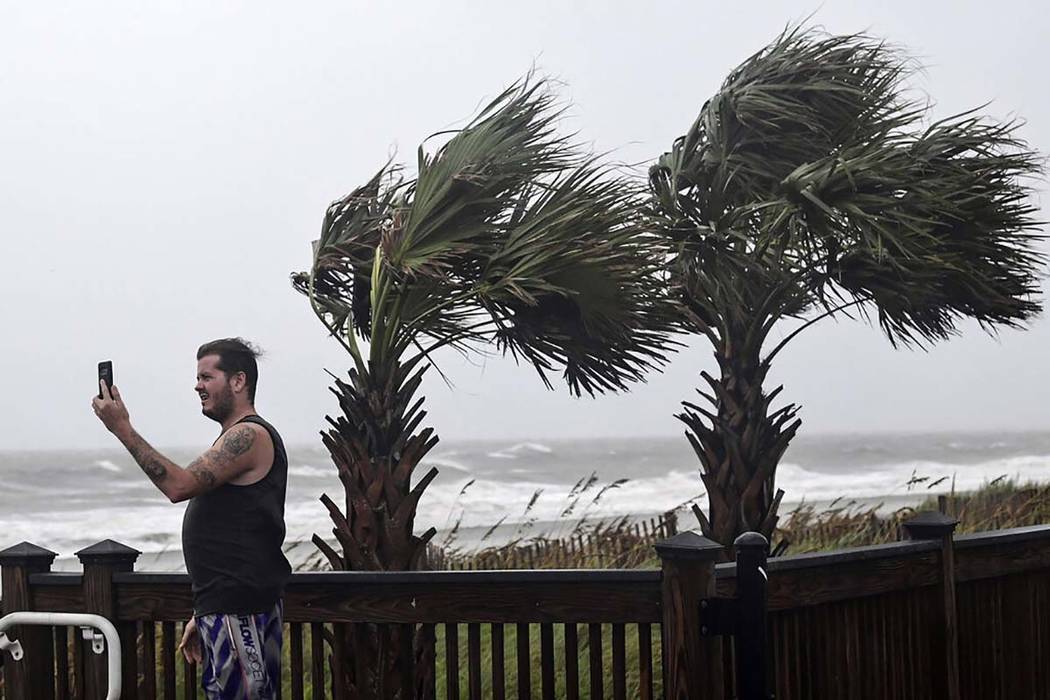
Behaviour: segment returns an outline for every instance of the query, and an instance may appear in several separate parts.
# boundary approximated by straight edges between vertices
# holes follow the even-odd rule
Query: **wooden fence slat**
[[[83,645],[79,643],[79,630],[72,628],[71,632],[72,636],[70,645],[72,654],[72,681],[71,696],[72,700],[81,700],[84,696],[84,677],[83,654]]]
[[[626,650],[625,627],[621,622],[612,625],[612,658],[613,690],[614,700],[626,700]]]
[[[579,660],[578,635],[576,623],[566,623],[564,627],[565,667],[566,700],[579,700]]]
[[[175,700],[176,687],[175,648],[175,623],[170,621],[162,622],[162,654],[164,682],[164,700]]]
[[[542,696],[544,700],[555,700],[556,691],[555,684],[555,660],[553,627],[552,623],[543,623],[540,627],[541,655],[540,661],[541,665],[541,680]]]
[[[602,646],[602,627],[600,623],[589,623],[588,628],[589,666],[589,689],[591,698],[602,698],[604,694],[604,680]]]
[[[888,596],[883,609],[886,616],[888,662],[890,666],[891,700],[899,700],[903,698],[903,687],[906,681],[903,670],[906,663],[902,653],[904,641],[900,634],[904,626],[899,622],[903,612],[901,608],[904,599],[899,592]],[[843,626],[839,636],[848,636],[848,628]],[[847,675],[843,669],[843,676]],[[843,685],[848,687],[848,683]]]
[[[919,692],[923,685],[921,678],[930,675],[925,672],[922,660],[926,640],[921,631],[920,627],[923,623],[920,613],[921,600],[916,595],[909,595],[907,603],[907,612],[909,620],[910,638],[909,644],[911,661],[910,659],[909,670],[914,680],[915,693],[912,697],[920,697],[923,693]]]
[[[417,648],[413,650],[415,661],[415,700],[436,700],[436,663],[437,659],[436,650],[436,626],[430,622],[419,625],[416,640]]]
[[[862,691],[857,682],[857,675],[862,662],[862,658],[858,650],[859,646],[859,626],[856,621],[856,607],[853,601],[847,601],[842,606],[842,619],[840,624],[845,632],[844,650],[845,656],[844,672],[845,678],[844,688],[847,696],[855,696]]]
[[[1008,658],[1004,643],[1008,636],[1005,632],[1006,628],[1004,614],[1004,599],[1003,588],[1005,583],[1004,579],[994,579],[992,584],[989,597],[992,601],[994,612],[993,618],[994,623],[993,632],[993,638],[996,642],[996,649],[999,663],[996,669],[998,673],[1000,697],[1006,698],[1010,697],[1005,676],[1009,675]],[[1018,630],[1012,629],[1009,634],[1018,634]]]
[[[881,654],[886,670],[884,674],[884,681],[887,685],[888,695],[892,698],[892,692],[896,685],[897,677],[896,665],[893,660],[894,650],[892,645],[893,623],[892,613],[888,608],[887,596],[880,596],[876,598],[877,613],[879,617],[879,631],[881,638]]]
[[[323,623],[313,621],[310,625],[311,639],[311,678],[312,700],[324,700],[326,683],[325,668],[324,638],[323,634],[324,628]]]
[[[639,656],[639,696],[641,700],[653,700],[653,668],[652,635],[651,625],[647,623],[639,623],[637,627]]]
[[[288,646],[290,655],[289,663],[290,681],[290,688],[292,700],[304,700],[304,665],[303,652],[302,623],[294,622],[288,625],[290,641]]]
[[[800,632],[806,611],[806,609],[787,611],[783,614],[788,630],[786,637],[786,645],[791,654],[792,666],[790,692],[793,699],[802,700],[806,698],[812,684],[811,674],[808,673],[809,643],[809,637],[802,636]]]
[[[400,680],[401,687],[406,689],[405,694],[410,694],[414,691],[415,677],[415,666],[414,645],[416,625],[408,623],[397,626],[395,631],[397,635],[398,655],[407,662],[399,664]]]
[[[140,688],[140,695],[143,700],[156,700],[157,693],[156,672],[156,629],[154,621],[142,621],[141,626],[141,641],[142,661],[141,666],[142,680]]]
[[[735,664],[735,641],[734,637],[728,635],[721,638],[722,642],[721,646],[723,661],[722,665],[724,694],[726,698],[736,698],[739,693],[736,685]]]
[[[900,597],[898,614],[900,615],[901,625],[900,640],[902,660],[901,671],[903,679],[903,698],[909,698],[919,696],[918,682],[914,669],[914,636],[911,627],[911,615],[908,601],[914,596],[909,592]],[[860,633],[851,626],[850,633],[851,638]]]
[[[60,699],[69,697],[69,665],[68,661],[69,645],[68,641],[70,628],[56,625],[53,629],[54,649],[54,655],[56,663],[56,670],[55,697]]]
[[[516,628],[516,654],[517,676],[518,696],[519,700],[527,700],[531,698],[531,670],[529,626],[527,623],[517,623]]]
[[[493,700],[505,700],[505,659],[504,636],[504,625],[500,623],[493,623],[490,628],[491,636],[491,648],[492,656],[491,661],[492,683]]]
[[[918,652],[917,631],[914,625],[914,595],[908,595],[904,602],[904,613],[907,632],[905,638],[905,651],[907,662],[905,672],[910,680],[908,697],[918,697],[918,678],[919,670],[916,663],[916,657]],[[854,619],[854,627],[857,624]],[[860,632],[855,630],[855,634]]]
[[[481,700],[482,695],[480,623],[471,623],[467,625],[468,641],[468,691],[470,700]]]
[[[446,699],[451,700],[459,700],[459,656],[458,625],[454,623],[445,623],[446,684]]]
[[[122,646],[121,672],[122,676],[122,697],[128,700],[140,700],[138,695],[140,671],[139,667],[138,628],[138,621],[117,621],[116,627]]]

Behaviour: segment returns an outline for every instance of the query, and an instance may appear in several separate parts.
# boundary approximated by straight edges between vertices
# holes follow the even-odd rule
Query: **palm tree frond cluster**
[[[694,125],[649,172],[654,204],[687,257],[701,243],[727,248],[796,281],[792,292],[807,303],[789,305],[794,313],[818,306],[828,311],[850,301],[873,309],[891,342],[921,342],[943,339],[955,331],[957,320],[971,316],[987,326],[1020,324],[1037,313],[1038,270],[1046,261],[1033,245],[1039,234],[1028,182],[1040,170],[1039,159],[1016,135],[1017,122],[1001,124],[966,113],[927,125],[928,105],[908,97],[906,82],[914,66],[891,46],[862,35],[832,36],[794,28],[740,65],[703,107]]]
[[[679,319],[654,278],[663,250],[661,241],[646,231],[638,214],[639,187],[587,156],[554,129],[561,114],[544,82],[524,80],[505,91],[464,128],[454,132],[432,154],[420,147],[415,178],[405,180],[400,169],[386,165],[371,181],[329,207],[311,271],[294,276],[296,287],[308,295],[331,331],[354,343],[348,328],[369,341],[369,360],[400,357],[412,349],[427,356],[440,346],[476,349],[492,343],[533,365],[548,384],[547,374],[559,367],[574,394],[623,389],[659,362],[671,345],[666,336]]]

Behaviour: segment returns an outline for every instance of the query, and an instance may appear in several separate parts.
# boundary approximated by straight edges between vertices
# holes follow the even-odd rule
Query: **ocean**
[[[434,525],[440,532],[435,542],[451,541],[459,548],[476,547],[494,523],[504,522],[483,544],[493,544],[515,537],[559,534],[583,518],[593,520],[624,515],[647,517],[704,500],[696,459],[683,437],[519,441],[441,441],[415,474],[420,477],[428,466],[436,466],[441,473],[426,491],[418,509],[417,532]],[[75,551],[106,538],[116,540],[144,552],[137,565],[138,570],[181,570],[179,539],[184,505],[171,505],[152,485],[122,448],[91,450],[0,451],[0,549],[25,540],[60,553],[55,569],[76,569]],[[1050,431],[1021,433],[869,434],[797,437],[780,465],[777,482],[787,492],[782,514],[802,500],[819,505],[840,498],[891,509],[915,503],[931,493],[971,489],[1002,476],[1023,480],[1050,481],[1050,435]],[[309,538],[316,532],[331,540],[328,515],[318,498],[324,491],[341,504],[343,491],[326,450],[319,444],[289,446],[290,475],[286,514],[289,558],[296,564],[316,551]],[[593,474],[597,477],[568,513],[573,487]],[[168,449],[165,454],[183,465],[200,453],[193,449]],[[683,509],[680,522],[693,527],[693,516]]]

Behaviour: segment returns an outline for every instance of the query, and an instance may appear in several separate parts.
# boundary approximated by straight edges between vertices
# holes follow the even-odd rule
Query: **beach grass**
[[[902,508],[888,514],[881,513],[881,504],[860,506],[855,502],[842,499],[820,510],[808,504],[803,504],[788,513],[777,534],[787,542],[786,553],[805,553],[895,542],[901,539],[901,524],[917,512],[939,510],[958,519],[957,534],[1039,525],[1050,523],[1050,483],[1018,482],[1001,476],[970,492],[955,492],[953,488],[947,493],[927,496],[918,506]]]
[[[882,503],[863,502],[841,498],[822,506],[803,502],[785,514],[775,534],[773,544],[776,555],[797,554],[895,542],[901,540],[901,524],[919,511],[939,510],[958,519],[957,534],[1045,524],[1050,523],[1050,483],[1025,482],[999,477],[970,492],[929,493],[916,504],[887,513]],[[505,544],[468,550],[453,547],[443,550],[433,559],[438,569],[468,569],[659,568],[660,564],[652,545],[669,531],[649,528],[643,533],[627,516],[604,522],[595,522],[577,529],[568,539],[539,535]],[[699,528],[687,512],[679,520],[672,514],[665,514],[670,530]],[[911,484],[914,490],[941,487],[944,481],[930,482],[925,477],[913,477]]]

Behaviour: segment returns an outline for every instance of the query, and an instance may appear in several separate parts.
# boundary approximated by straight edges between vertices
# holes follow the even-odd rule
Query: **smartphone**
[[[98,377],[99,381],[104,381],[108,389],[112,392],[113,380],[113,368],[112,361],[107,361],[98,362]],[[101,389],[99,389],[99,394],[98,398],[102,399],[103,397]]]

